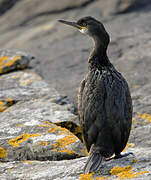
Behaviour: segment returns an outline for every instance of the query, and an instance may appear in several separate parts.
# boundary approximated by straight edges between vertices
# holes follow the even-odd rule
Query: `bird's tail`
[[[93,171],[94,172],[98,170],[101,164],[103,159],[104,159],[102,155],[100,153],[92,152],[89,157],[85,165],[84,170],[84,174],[88,174]]]

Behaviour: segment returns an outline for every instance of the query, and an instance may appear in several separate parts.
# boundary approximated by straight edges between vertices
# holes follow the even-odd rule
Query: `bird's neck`
[[[90,70],[92,68],[98,68],[96,69],[102,68],[106,66],[107,67],[111,65],[111,64],[108,58],[107,53],[107,47],[104,46],[104,43],[103,45],[99,37],[93,37],[94,45],[93,49],[90,54],[88,61],[89,66]]]

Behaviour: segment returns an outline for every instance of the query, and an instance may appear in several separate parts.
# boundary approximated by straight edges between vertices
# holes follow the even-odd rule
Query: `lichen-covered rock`
[[[34,99],[46,96],[53,97],[57,97],[60,95],[52,88],[50,89],[47,83],[43,81],[42,81],[41,77],[34,73],[30,72],[29,72],[17,71],[19,72],[14,72],[10,74],[5,74],[0,76],[0,85],[1,83],[0,90],[0,99],[3,99],[10,98],[16,101],[26,101],[32,99]]]
[[[14,104],[15,102],[13,99],[9,98],[5,99],[0,99],[0,112],[6,111],[7,109],[8,108]]]
[[[20,101],[25,102],[21,104],[23,105],[18,104],[14,107],[13,108],[11,112],[10,113],[10,118],[12,114],[17,119],[28,119],[30,122],[31,116],[31,114],[33,114],[32,120],[36,120],[40,119],[46,120],[50,120],[50,122],[55,123],[55,124],[68,129],[72,132],[82,140],[81,133],[81,129],[80,129],[77,116],[76,116],[67,110],[71,110],[71,105],[68,100],[65,100],[55,89],[51,88],[49,88],[48,84],[41,79],[41,77],[34,73],[29,72],[25,72],[17,71],[19,72],[14,72],[10,74],[7,74],[0,76],[0,85],[1,83],[0,90],[0,110],[2,111],[6,110],[6,107],[13,103],[13,104]],[[11,102],[6,102],[11,99]]]
[[[70,105],[68,101],[64,99],[53,89],[49,88],[47,84],[37,75],[31,72],[23,72],[20,71],[9,74],[5,74],[0,77],[0,99],[2,99],[0,102],[1,113],[0,120],[0,139],[1,137],[0,146],[0,160],[3,161],[26,160],[51,160],[72,159],[77,157],[86,156],[87,152],[84,146],[78,138],[77,136],[81,136],[81,130],[78,123],[76,116],[69,111]]]
[[[47,161],[43,162],[37,161],[26,161],[16,162],[0,163],[0,179],[16,179],[37,180],[47,179],[60,180],[60,179],[65,180],[101,180],[106,179],[110,180],[121,179],[129,179],[133,180],[137,179],[142,180],[150,180],[151,176],[151,167],[150,163],[151,159],[150,155],[151,151],[144,151],[141,158],[139,155],[139,149],[136,148],[135,153],[136,157],[131,156],[120,159],[108,161],[102,163],[102,166],[99,171],[95,174],[84,175],[83,172],[83,167],[86,162],[87,158],[85,157],[72,160],[64,161]]]
[[[9,126],[7,126],[3,123],[0,124],[3,129],[0,129],[1,134],[0,151],[0,161],[4,162],[7,161],[30,160],[53,160],[72,159],[77,157],[86,156],[87,154],[86,150],[78,138],[74,135],[68,130],[59,126],[53,124],[47,121],[42,123],[41,121],[41,123],[37,121],[33,122],[29,122],[27,119],[22,125],[21,123],[23,122],[15,122],[15,119],[12,119],[12,124],[8,121]]]
[[[31,59],[32,58],[28,56],[21,52],[16,52],[5,50],[7,51],[1,50],[0,53],[0,74],[2,74],[12,71],[16,70],[23,69],[27,68]]]

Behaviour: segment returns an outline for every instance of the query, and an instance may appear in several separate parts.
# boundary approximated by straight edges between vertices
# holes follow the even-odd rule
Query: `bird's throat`
[[[94,46],[91,52],[88,60],[89,66],[91,68],[97,68],[97,69],[102,67],[107,66],[111,64],[109,61],[109,60],[107,56],[107,47],[105,46],[104,45],[99,37],[93,37],[94,45]]]

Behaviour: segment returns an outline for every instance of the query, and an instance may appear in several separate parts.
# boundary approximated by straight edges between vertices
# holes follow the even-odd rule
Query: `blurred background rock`
[[[77,94],[79,83],[87,72],[87,61],[90,50],[93,44],[89,38],[81,34],[75,30],[57,23],[57,19],[77,20],[81,17],[86,16],[93,16],[103,22],[111,37],[111,42],[108,49],[108,55],[111,61],[127,80],[130,87],[133,100],[133,124],[129,142],[125,150],[134,152],[136,159],[129,157],[102,163],[101,176],[105,175],[111,179],[115,179],[117,176],[111,173],[115,166],[130,167],[126,174],[132,179],[136,177],[140,179],[151,179],[151,172],[151,84],[151,4],[150,0],[43,0],[0,0],[0,70],[2,75],[0,77],[0,102],[1,120],[0,133],[0,161],[25,160],[43,160],[29,162],[25,161],[0,163],[0,179],[62,179],[78,179],[81,173],[87,157],[65,161],[46,161],[54,158],[54,148],[51,149],[52,141],[58,131],[58,127],[65,131],[61,134],[69,136],[62,139],[61,143],[55,146],[60,154],[56,154],[58,159],[70,159],[87,155],[83,146],[78,138],[80,133],[79,123],[77,123],[78,117],[70,112],[76,112],[68,100],[67,95],[76,108]],[[12,147],[12,142],[21,144],[17,147],[17,150]],[[67,149],[61,149],[63,144],[65,139],[67,143]],[[79,147],[83,148],[82,154],[78,151]],[[39,76],[32,72],[35,71],[41,75]],[[37,133],[44,133],[46,130],[45,136]],[[47,131],[51,127],[53,131]],[[30,137],[32,141],[28,141]]]
[[[43,1],[39,0],[0,0],[0,12],[1,16],[0,21],[0,33],[1,39],[0,44],[0,48],[15,49],[23,50],[31,53],[39,59],[39,61],[33,61],[32,65],[36,70],[51,86],[55,88],[62,94],[69,96],[72,103],[76,104],[76,96],[78,87],[80,82],[87,70],[87,58],[92,44],[88,37],[83,36],[76,31],[68,27],[65,27],[57,23],[58,19],[76,20],[83,16],[93,16],[104,22],[107,29],[111,35],[111,43],[109,49],[109,57],[113,63],[121,70],[128,79],[129,83],[132,84],[137,79],[141,80],[137,83],[142,85],[146,79],[138,77],[131,77],[130,75],[134,74],[132,66],[135,66],[135,60],[131,62],[132,55],[128,53],[133,49],[133,52],[138,50],[140,46],[143,46],[147,43],[141,41],[146,41],[148,32],[151,24],[150,22],[151,12],[150,14],[151,5],[150,0],[80,0],[47,0]],[[138,72],[135,68],[135,74]],[[122,60],[126,57],[126,61]],[[141,74],[141,66],[139,72]],[[146,63],[141,61],[142,64]],[[140,54],[144,52],[139,52]]]

